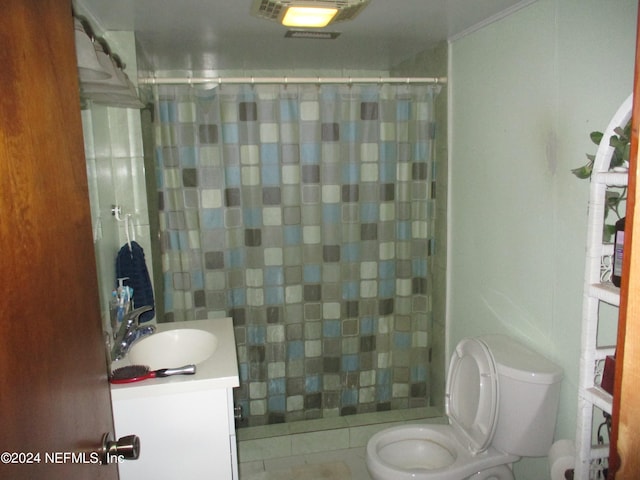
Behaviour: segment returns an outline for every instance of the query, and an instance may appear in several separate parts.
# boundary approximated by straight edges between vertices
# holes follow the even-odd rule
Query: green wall
[[[574,177],[569,170],[586,162],[585,153],[596,152],[588,137],[591,131],[604,129],[612,115],[631,92],[633,81],[637,1],[631,0],[541,0],[449,44],[450,137],[448,327],[448,346],[450,351],[461,338],[491,332],[504,332],[526,343],[562,366],[565,372],[556,438],[574,438],[575,431],[588,189],[588,182]],[[525,459],[516,465],[517,480],[539,480],[548,476],[546,459]]]

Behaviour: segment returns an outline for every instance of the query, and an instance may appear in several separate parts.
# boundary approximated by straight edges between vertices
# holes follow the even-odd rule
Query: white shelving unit
[[[599,386],[605,358],[615,353],[615,347],[598,345],[598,332],[602,302],[618,308],[620,299],[619,289],[607,280],[603,282],[603,272],[608,268],[613,252],[613,244],[603,243],[603,234],[606,190],[611,187],[623,187],[627,185],[628,173],[608,172],[613,149],[608,142],[616,127],[624,127],[631,117],[632,107],[632,95],[630,95],[620,107],[611,120],[604,133],[603,139],[597,151],[591,178],[588,220],[582,324],[580,369],[576,442],[576,462],[574,476],[576,480],[597,479],[599,467],[598,460],[607,458],[609,454],[609,445],[596,445],[593,439],[594,421],[594,407],[610,414],[612,407],[612,396]]]

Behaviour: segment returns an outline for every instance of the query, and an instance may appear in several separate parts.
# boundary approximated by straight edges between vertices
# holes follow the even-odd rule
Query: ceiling
[[[234,71],[337,71],[345,74],[356,71],[384,71],[422,51],[430,49],[441,42],[455,37],[529,4],[535,0],[374,0],[352,21],[337,23],[319,30],[341,32],[336,40],[294,39],[284,37],[287,28],[274,22],[250,16],[251,0],[75,0],[76,12],[87,17],[98,33],[108,31],[134,31],[138,48],[155,72],[172,71],[211,72]]]

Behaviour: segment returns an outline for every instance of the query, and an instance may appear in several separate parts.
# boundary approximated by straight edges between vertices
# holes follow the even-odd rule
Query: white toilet
[[[524,456],[546,456],[553,440],[562,376],[562,369],[542,356],[503,334],[463,339],[457,346],[451,360],[446,388],[445,406],[449,425],[417,424],[389,428],[373,435],[367,445],[367,465],[373,480],[465,480],[514,480],[511,464]]]

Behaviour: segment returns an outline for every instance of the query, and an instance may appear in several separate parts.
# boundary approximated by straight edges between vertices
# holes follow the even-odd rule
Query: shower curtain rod
[[[139,84],[163,85],[170,84],[201,84],[212,83],[221,85],[226,84],[343,84],[386,83],[403,84],[447,84],[447,77],[289,77],[285,76],[283,77],[177,77],[163,78],[147,77],[138,79]]]

